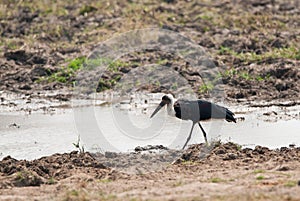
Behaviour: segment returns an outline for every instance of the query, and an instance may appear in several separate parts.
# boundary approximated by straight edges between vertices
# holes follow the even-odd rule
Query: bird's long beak
[[[165,101],[161,101],[157,108],[156,108],[150,117],[151,119],[163,106],[167,103]]]

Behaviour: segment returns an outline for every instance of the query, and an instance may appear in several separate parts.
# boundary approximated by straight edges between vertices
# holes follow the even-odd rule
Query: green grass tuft
[[[220,178],[216,177],[217,178],[211,178],[210,182],[215,183],[225,182],[224,181],[224,180]]]
[[[297,183],[299,182],[295,181],[289,181],[285,183],[284,186],[287,187],[293,187],[297,186]]]
[[[265,173],[265,170],[259,169],[255,170],[252,172],[255,174],[261,173]]]
[[[79,58],[75,58],[75,59],[70,61],[70,62],[67,66],[68,69],[74,69],[72,70],[76,71],[82,68],[85,62],[86,58],[87,57],[77,57]]]
[[[70,61],[68,65],[61,68],[61,69],[54,73],[49,76],[45,77],[42,77],[36,81],[39,82],[46,80],[48,82],[54,82],[67,83],[71,82],[71,80],[75,75],[75,74],[78,70],[82,69],[85,63],[86,59],[85,57],[79,57]]]
[[[257,62],[268,59],[280,59],[278,58],[293,59],[300,60],[300,50],[293,46],[288,47],[284,48],[275,48],[261,54],[258,54],[254,52],[243,52],[239,53],[235,51],[228,47],[221,46],[218,52],[218,54],[223,55],[230,55],[244,62],[249,62],[247,63],[253,62]]]
[[[98,10],[94,7],[89,5],[85,5],[80,9],[79,14],[81,15],[85,15],[85,14]]]
[[[262,180],[266,178],[262,175],[260,175],[256,177],[256,180]]]
[[[213,91],[214,85],[211,83],[206,83],[208,84],[203,84],[199,87],[198,92],[202,94],[205,93],[209,93],[212,89]]]

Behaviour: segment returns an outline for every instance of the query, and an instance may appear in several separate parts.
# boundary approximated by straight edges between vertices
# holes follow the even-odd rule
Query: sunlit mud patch
[[[178,150],[170,149],[161,145],[148,145],[143,147],[136,147],[133,152],[121,153],[112,152],[98,153],[92,154],[94,158],[102,164],[107,167],[113,168],[119,171],[131,174],[144,174],[150,172],[161,170],[165,168],[181,157],[184,152],[183,150]]]

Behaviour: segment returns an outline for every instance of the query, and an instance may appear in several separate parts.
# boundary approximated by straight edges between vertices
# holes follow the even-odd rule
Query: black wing
[[[234,113],[230,111],[230,110],[226,108],[207,101],[201,100],[190,101],[190,100],[179,99],[179,100],[175,102],[174,107],[175,112],[175,116],[181,119],[186,120],[192,120],[193,122],[197,122],[201,120],[207,120],[212,118],[219,119],[224,119],[230,122],[232,121],[235,122]]]

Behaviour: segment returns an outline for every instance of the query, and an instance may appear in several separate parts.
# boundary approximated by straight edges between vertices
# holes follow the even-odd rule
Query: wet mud
[[[252,190],[256,191],[258,195],[273,199],[277,196],[282,199],[288,197],[292,200],[296,200],[300,195],[295,192],[298,184],[300,147],[291,146],[273,150],[266,147],[257,146],[253,149],[245,148],[233,143],[222,143],[216,142],[209,146],[202,144],[191,145],[179,154],[174,161],[155,171],[135,173],[131,174],[120,171],[119,167],[130,166],[134,168],[142,164],[150,166],[154,163],[158,164],[169,159],[165,154],[157,153],[149,155],[153,151],[163,150],[174,156],[174,151],[158,146],[137,147],[136,151],[126,154],[108,152],[104,154],[94,154],[73,152],[62,154],[56,154],[31,161],[14,159],[10,157],[4,158],[0,164],[0,186],[3,194],[9,189],[13,189],[17,187],[27,187],[27,193],[17,193],[21,196],[34,196],[37,200],[46,195],[42,192],[54,193],[58,194],[52,198],[59,200],[67,196],[77,200],[79,196],[83,196],[87,199],[95,199],[100,197],[95,192],[100,189],[106,196],[113,195],[114,199],[120,200],[129,198],[151,198],[169,200],[159,196],[165,196],[169,190],[174,191],[169,195],[175,200],[183,198],[192,199],[208,197],[212,199],[220,196],[226,199],[236,199],[246,194],[250,200],[258,198],[251,194]],[[203,191],[193,192],[190,188],[210,189],[208,193],[202,195]],[[270,188],[274,189],[271,194],[264,195]],[[79,195],[70,195],[70,191],[76,191]],[[177,195],[182,193],[180,189],[185,189],[185,194]],[[30,186],[34,187],[43,191],[34,190]],[[111,167],[106,166],[112,163],[116,163]],[[228,186],[232,186],[228,190],[224,191]],[[219,187],[223,191],[216,191]],[[83,192],[89,190],[89,194]],[[153,186],[153,182],[158,184]],[[250,189],[245,188],[250,185]]]
[[[283,1],[266,1],[262,3],[258,1],[231,1],[220,3],[207,2],[203,3],[172,1],[157,2],[152,1],[144,11],[141,4],[134,2],[135,8],[132,12],[144,12],[144,19],[135,23],[137,27],[130,23],[131,15],[124,15],[120,8],[130,9],[132,5],[124,1],[98,5],[93,1],[78,2],[72,5],[63,4],[61,10],[57,9],[43,10],[42,5],[38,4],[37,9],[31,9],[29,4],[15,6],[13,2],[3,2],[2,19],[0,28],[1,36],[0,81],[1,81],[0,89],[30,95],[55,90],[59,94],[53,98],[68,100],[67,92],[59,92],[63,89],[70,89],[77,74],[63,69],[74,58],[87,56],[96,46],[95,41],[101,42],[116,31],[123,32],[138,28],[159,25],[163,28],[177,32],[191,39],[204,48],[212,58],[212,62],[219,70],[225,93],[225,98],[231,101],[247,101],[263,100],[268,101],[297,100],[300,88],[298,81],[300,77],[299,66],[299,10],[299,3],[295,0],[288,4]],[[117,81],[133,69],[138,68],[148,63],[158,63],[169,66],[186,79],[193,90],[200,98],[209,97],[206,91],[202,91],[203,80],[200,73],[177,55],[158,51],[145,50],[137,54],[122,55],[121,61],[127,62],[127,66],[121,66],[114,72],[108,71],[101,76],[106,81],[102,87],[112,88]],[[170,90],[164,86],[146,85],[140,89],[155,92],[166,92]],[[155,21],[151,15],[157,16]],[[56,26],[50,22],[56,21]]]

